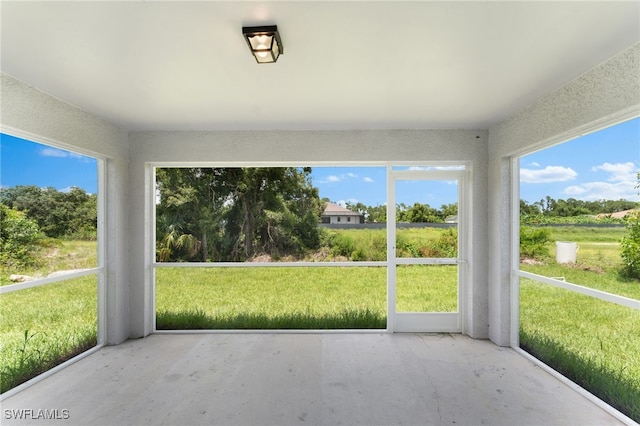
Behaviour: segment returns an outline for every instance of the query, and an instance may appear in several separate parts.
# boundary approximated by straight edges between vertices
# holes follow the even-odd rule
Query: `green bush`
[[[525,226],[521,225],[520,228],[520,258],[529,258],[540,259],[549,256],[549,249],[547,244],[550,242],[550,232],[548,229]]]
[[[458,233],[457,228],[450,228],[443,232],[437,240],[434,241],[428,249],[429,253],[422,253],[425,257],[458,258]]]
[[[36,222],[26,218],[24,213],[7,207],[0,203],[0,260],[5,267],[21,267],[35,265],[38,260],[35,254],[40,236],[40,231]]]
[[[414,258],[421,257],[420,250],[418,243],[414,241],[404,237],[401,233],[396,236],[396,249],[398,257],[412,257]]]
[[[624,262],[624,274],[629,277],[640,279],[640,211],[636,211],[629,214],[625,217],[625,223],[628,234],[623,237],[621,241],[621,257]]]
[[[352,238],[347,235],[340,233],[334,233],[330,238],[331,255],[336,256],[344,256],[350,258],[356,250],[356,243]]]

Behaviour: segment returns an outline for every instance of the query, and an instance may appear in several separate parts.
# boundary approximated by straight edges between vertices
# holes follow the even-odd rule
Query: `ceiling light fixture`
[[[278,31],[277,26],[273,25],[274,26],[243,27],[242,31],[251,51],[258,63],[274,63],[283,52],[282,43]]]

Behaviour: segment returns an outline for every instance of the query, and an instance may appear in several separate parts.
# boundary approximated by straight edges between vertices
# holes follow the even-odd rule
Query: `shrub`
[[[550,241],[550,231],[543,228],[537,228],[520,225],[520,258],[533,258],[537,259],[549,256],[549,249],[547,245]]]
[[[331,254],[334,256],[340,256],[351,257],[352,253],[356,252],[356,245],[353,239],[347,235],[341,233],[337,233],[332,235],[330,239]]]
[[[636,278],[640,279],[640,211],[636,211],[629,214],[625,217],[625,224],[628,234],[623,237],[621,241],[621,256],[624,262],[624,274],[631,278]]]
[[[448,228],[445,232],[441,234],[438,240],[433,243],[431,248],[435,254],[435,257],[449,258],[453,258],[458,257],[458,233],[457,228]]]
[[[37,244],[40,237],[40,231],[36,222],[26,218],[24,213],[7,207],[0,203],[0,260],[5,267],[20,267],[29,266],[37,264],[37,259],[34,254],[37,248]]]
[[[396,244],[397,256],[402,257],[406,256],[415,258],[417,257],[421,257],[420,249],[416,243],[407,239],[402,235],[397,235]]]

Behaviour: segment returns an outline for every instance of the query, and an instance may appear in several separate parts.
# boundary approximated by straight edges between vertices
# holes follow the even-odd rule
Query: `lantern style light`
[[[283,52],[282,43],[277,28],[274,24],[273,26],[243,27],[242,31],[245,38],[251,51],[258,63],[274,63]]]

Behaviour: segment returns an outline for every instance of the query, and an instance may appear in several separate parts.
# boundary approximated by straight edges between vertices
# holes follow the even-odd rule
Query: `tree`
[[[68,237],[90,239],[95,239],[97,235],[97,196],[93,194],[88,194],[82,188],[72,187],[68,192],[61,192],[52,187],[42,188],[35,186],[18,186],[0,190],[0,202],[6,206],[24,212],[27,218],[34,220],[44,234],[51,238]]]
[[[536,216],[540,214],[541,213],[540,208],[538,203],[529,204],[524,200],[520,199],[520,215]]]
[[[320,240],[319,222],[321,204],[317,189],[311,185],[311,168],[218,168],[158,169],[156,174],[161,203],[157,207],[158,258],[180,260],[208,259],[233,261],[244,260],[263,253],[278,256],[285,254],[298,254],[309,248],[318,247]],[[186,243],[181,246],[178,241]]]
[[[625,217],[625,224],[628,231],[628,234],[623,237],[621,243],[621,256],[625,264],[624,269],[625,274],[634,278],[640,279],[640,209],[632,212]],[[639,196],[640,194],[640,170],[637,173],[637,184],[635,188],[639,190]]]
[[[158,244],[158,257],[163,261],[173,260],[206,261],[216,256],[221,246],[209,246],[209,241],[214,240],[222,233],[225,202],[228,196],[228,191],[224,186],[224,168],[168,168],[155,170],[160,202],[156,207],[156,220]]]
[[[422,204],[417,202],[407,210],[401,211],[397,220],[400,222],[423,223],[434,223],[443,222],[442,213],[426,204]]]
[[[319,194],[317,188],[313,187],[311,180],[311,168],[290,168],[247,168],[229,169],[227,184],[230,189],[230,202],[228,228],[229,235],[235,242],[231,252],[233,260],[252,257],[257,253],[265,253],[278,255],[282,253],[299,254],[307,248],[316,248],[320,242],[320,232],[317,225],[321,214]]]
[[[439,217],[440,216],[443,220],[450,216],[454,216],[458,214],[458,204],[456,203],[452,203],[444,205],[446,204],[441,205]]]
[[[28,219],[24,213],[10,208],[3,204],[0,204],[0,260],[5,267],[22,267],[36,264],[37,260],[34,254],[37,248],[37,243],[40,237],[40,232],[35,221]]]
[[[387,221],[387,205],[378,205],[374,207],[371,206],[367,207],[367,211],[366,220],[368,222],[379,223],[383,223]]]

